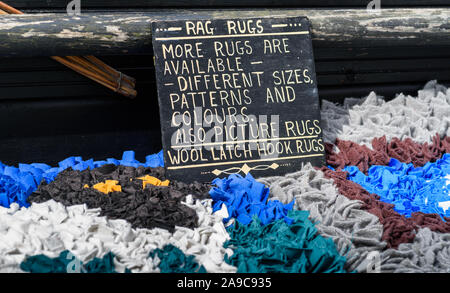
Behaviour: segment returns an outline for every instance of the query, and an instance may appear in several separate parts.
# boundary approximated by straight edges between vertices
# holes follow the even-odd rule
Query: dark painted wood
[[[444,84],[450,82],[447,65],[450,61],[450,50],[445,50],[440,47],[429,47],[425,49],[411,48],[393,48],[382,48],[357,50],[350,48],[339,50],[315,49],[314,52],[320,97],[329,99],[352,95],[359,96],[365,95],[360,91],[353,93],[351,89],[355,86],[380,89],[383,84],[399,84],[396,92],[393,88],[381,91],[383,95],[391,96],[397,92],[401,91],[413,94],[420,86],[416,85],[412,91],[409,85],[412,77],[418,85],[422,85],[430,79],[435,79]],[[37,58],[12,58],[0,59],[0,99],[33,99],[71,97],[85,97],[95,95],[109,96],[121,100],[121,97],[107,90],[86,78],[71,71],[53,60],[43,57]],[[138,96],[148,98],[156,99],[156,88],[153,63],[153,57],[149,55],[125,55],[121,56],[101,56],[101,59],[127,74],[137,78]]]
[[[98,96],[87,97],[52,99],[43,99],[32,101],[27,100],[5,101],[0,102],[0,133],[3,137],[7,136],[35,136],[62,135],[66,133],[82,133],[109,132],[131,130],[159,129],[158,103],[156,99],[139,99],[131,100],[125,99],[121,100]]]
[[[404,60],[420,58],[450,58],[450,46],[436,46],[432,45],[426,46],[397,46],[375,47],[349,47],[339,48],[341,47],[327,48],[315,47],[314,50],[316,61],[325,61],[344,60],[348,61],[367,60],[384,60],[388,59],[393,60]]]
[[[87,8],[142,8],[165,7],[259,7],[281,7],[285,6],[294,7],[365,7],[371,1],[365,0],[342,0],[338,1],[326,0],[258,0],[248,0],[244,1],[240,0],[134,0],[130,1],[114,0],[89,0],[87,1],[82,1],[82,7]],[[65,8],[69,1],[65,0],[8,0],[7,3],[18,8],[24,9],[55,8]],[[381,0],[382,7],[427,6],[443,6],[448,5],[448,1],[444,0],[410,0],[406,1],[402,0]]]
[[[29,163],[40,162],[48,164],[56,167],[58,162],[70,156],[80,156],[87,160],[91,158],[95,160],[103,160],[109,158],[121,159],[124,150],[134,150],[136,154],[136,159],[145,163],[145,156],[161,151],[161,142],[156,138],[160,136],[159,128],[151,130],[135,130],[104,132],[72,134],[68,132],[62,135],[56,135],[52,133],[44,133],[40,136],[33,136],[29,137],[18,135],[8,138],[1,137],[0,152],[0,161],[3,163],[17,166],[18,163]]]
[[[150,26],[148,22],[149,18],[141,14],[123,15],[85,15],[76,18],[72,18],[64,14],[42,14],[38,15],[2,16],[0,20],[0,56],[18,56],[22,57],[31,56],[100,55],[102,51],[106,54],[126,54],[132,51],[136,53],[147,53],[151,51]]]
[[[106,97],[97,96],[70,98],[62,96],[58,99],[20,100],[4,100],[0,102],[0,161],[4,163],[13,164],[20,162],[43,162],[54,165],[59,161],[69,156],[79,155],[86,159],[93,158],[98,160],[110,157],[119,158],[124,150],[135,150],[139,160],[143,160],[146,155],[157,152],[161,149],[158,107],[156,99],[113,99]],[[52,92],[51,87],[47,91]]]
[[[306,16],[311,20],[313,44],[315,48],[358,47],[415,46],[450,46],[450,25],[448,21],[450,14],[450,8],[417,9],[384,9],[381,15],[370,14],[364,9],[325,10],[309,9],[267,9],[249,10],[156,10],[144,13],[102,13],[86,14],[73,18],[63,14],[39,14],[15,16],[4,16],[0,18],[0,56],[20,56],[79,55],[90,54],[94,55],[117,54],[143,54],[151,52],[151,22],[157,20],[174,20],[188,14],[195,18],[211,17],[216,19],[237,17]]]
[[[396,95],[401,93],[408,95],[417,96],[417,91],[422,89],[424,86],[423,82],[395,82],[387,84],[387,83],[355,85],[339,86],[322,86],[319,90],[319,95],[325,99],[340,104],[342,104],[345,98],[349,97],[358,98],[366,97],[372,91],[378,95],[384,97],[385,101],[391,100],[396,97]],[[448,87],[450,86],[450,82],[440,82]]]

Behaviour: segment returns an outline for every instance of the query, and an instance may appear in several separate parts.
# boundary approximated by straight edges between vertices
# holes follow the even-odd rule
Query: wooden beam
[[[191,18],[232,18],[247,17],[306,16],[310,19],[314,47],[371,47],[394,46],[450,46],[450,26],[448,21],[450,17],[450,8],[415,8],[413,9],[383,9],[379,15],[369,13],[364,9],[279,9],[233,10],[155,10],[143,13],[86,13],[76,17],[70,17],[65,14],[38,14],[0,17],[0,56],[6,57],[19,56],[82,55],[131,54],[143,54],[152,52],[151,41],[151,22],[160,19],[180,19],[187,15]]]
[[[90,0],[81,2],[82,8],[144,8],[167,7],[252,7],[347,7],[366,7],[370,0],[304,0],[300,1],[296,0],[248,0],[244,1],[240,0],[198,0],[194,1],[190,0],[133,0],[129,1],[117,0]],[[23,9],[46,9],[65,8],[69,1],[67,0],[8,0],[8,4]],[[448,5],[448,0],[390,0],[384,0],[380,2],[383,7],[439,6],[438,5],[444,6]]]

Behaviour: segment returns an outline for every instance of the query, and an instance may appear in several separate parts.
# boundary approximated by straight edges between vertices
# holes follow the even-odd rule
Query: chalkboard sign
[[[235,173],[243,175],[250,173],[255,177],[281,175],[299,170],[303,162],[310,162],[318,167],[324,163],[324,145],[320,120],[319,102],[308,18],[302,17],[285,17],[279,18],[218,19],[159,21],[152,24],[156,73],[164,155],[168,178],[186,181],[205,181]]]

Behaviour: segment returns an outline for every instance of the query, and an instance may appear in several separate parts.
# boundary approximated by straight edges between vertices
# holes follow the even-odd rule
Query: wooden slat
[[[394,60],[390,59],[368,60],[350,60],[328,61],[316,61],[316,72],[321,75],[339,73],[357,73],[362,74],[366,73],[387,72],[413,72],[424,71],[435,72],[449,70],[450,58],[428,58],[406,59],[402,59]]]
[[[16,72],[25,71],[32,72],[37,71],[60,70],[65,70],[66,67],[55,61],[46,57],[29,57],[25,58],[0,58],[0,72]],[[109,56],[101,56],[101,59],[105,61],[107,64],[111,64],[115,69],[124,70],[131,68],[141,68],[151,66],[153,66],[153,55],[111,55]]]
[[[395,82],[397,83],[385,84],[364,84],[360,85],[338,86],[322,86],[319,90],[319,95],[321,99],[325,99],[337,103],[342,103],[345,98],[350,97],[359,98],[367,96],[370,92],[374,92],[378,95],[383,96],[385,100],[390,100],[394,98],[398,93],[408,94],[413,96],[417,96],[417,91],[422,89],[425,83],[421,82]],[[450,87],[450,81],[446,81],[448,82],[440,83]]]
[[[78,75],[76,72],[59,68],[56,70],[40,71],[41,73],[34,71],[12,72],[0,72],[0,87],[5,86],[23,86],[40,84],[38,85],[56,85],[60,83],[70,84],[71,83],[87,82],[91,83],[90,80],[83,76]],[[150,82],[155,75],[150,73],[155,69],[143,67],[145,68],[133,69],[126,69],[126,73],[133,76],[138,75],[143,76],[145,74]]]
[[[175,19],[187,16],[202,18],[236,18],[241,17],[307,16],[310,20],[314,48],[402,46],[450,46],[448,19],[450,18],[450,8],[420,9],[401,9],[384,9],[381,15],[370,14],[364,9],[345,9],[341,10],[325,9],[266,9],[250,10],[157,10],[145,13],[85,14],[75,18],[62,14],[39,14],[15,16],[4,16],[0,18],[0,56],[31,56],[70,55],[145,54],[151,53],[151,22],[160,19]]]
[[[364,87],[370,91],[372,87],[377,87],[386,85],[391,86],[395,83],[397,93],[406,90],[409,92],[409,87],[403,88],[402,85],[414,82],[423,86],[428,80],[436,79],[440,83],[450,85],[450,71],[434,72],[399,72],[389,73],[351,74],[318,75],[319,93],[320,98],[324,98],[334,96],[330,89],[341,90],[351,89],[346,92],[352,93],[351,88],[354,86]],[[85,82],[83,83],[61,83],[33,85],[26,84],[8,87],[2,87],[0,90],[0,100],[20,100],[22,99],[31,100],[47,99],[76,98],[88,97],[94,94],[100,96],[121,99],[117,94],[111,93],[96,85]],[[156,91],[155,84],[150,82],[144,83],[141,82],[138,87],[141,97],[149,99],[156,99]],[[322,89],[327,89],[327,94],[323,95]]]
[[[442,73],[449,70],[450,58],[448,59],[429,59],[397,60],[394,62],[390,60],[362,61],[342,61],[316,62],[316,71],[318,75],[345,74],[359,74],[361,75],[373,73],[412,72],[419,72]],[[88,80],[71,71],[59,68],[55,70],[41,70],[42,74],[35,73],[37,71],[9,72],[0,72],[0,86],[22,86],[39,84],[42,85],[49,85],[61,83],[68,83],[88,81]],[[140,77],[147,78],[148,82],[152,81],[154,68],[142,66],[138,68],[127,68],[127,74]]]
[[[348,60],[346,56],[335,55],[334,60],[316,60],[316,69],[318,80],[319,93],[324,88],[329,88],[334,86],[347,87],[364,85],[371,86],[378,86],[394,82],[399,84],[399,91],[403,90],[400,86],[405,83],[416,82],[424,85],[429,79],[436,79],[442,83],[450,81],[449,71],[450,57],[436,58],[412,58],[406,59],[390,58],[390,54],[385,56],[389,59]],[[107,91],[89,80],[72,72],[59,64],[43,57],[38,58],[24,58],[2,59],[9,62],[0,62],[0,99],[33,99],[71,97],[84,97],[94,95],[101,95],[120,98],[116,95]],[[156,89],[152,59],[151,55],[135,56],[102,56],[100,57],[125,73],[136,77],[138,90],[141,96],[148,98],[156,97]],[[391,53],[388,47],[384,52]],[[433,51],[426,50],[424,53]],[[345,59],[339,60],[340,56]]]
[[[97,96],[84,97],[77,96],[74,100],[65,96],[56,99],[24,100],[18,100],[0,101],[0,162],[11,164],[19,162],[44,162],[53,164],[69,156],[78,155],[88,158],[103,159],[109,157],[120,157],[123,151],[133,149],[141,161],[146,155],[159,151],[161,147],[160,138],[158,108],[156,99],[137,98],[133,100],[125,99],[114,99]]]
[[[38,162],[46,163],[56,167],[58,162],[70,156],[81,156],[86,160],[92,158],[95,160],[103,160],[109,158],[121,158],[124,151],[129,150],[134,150],[139,161],[145,162],[145,156],[151,154],[155,153],[161,150],[160,135],[159,129],[151,130],[134,130],[92,133],[55,135],[51,133],[42,133],[42,136],[38,136],[26,137],[18,135],[11,138],[2,138],[0,146],[0,161],[5,164],[12,165],[16,165],[19,163],[31,163]]]
[[[315,62],[316,66],[316,71],[320,73],[341,72],[350,69],[363,72],[376,71],[382,71],[389,70],[394,71],[398,70],[402,71],[406,70],[425,69],[444,69],[448,68],[448,64],[450,57],[424,58],[408,58],[404,59],[396,58],[392,58],[387,54],[384,59],[349,59],[345,58],[341,59],[336,56],[333,60],[321,59],[316,58]],[[68,71],[65,67],[51,61],[43,57],[37,57],[35,58],[22,58],[0,59],[1,60],[12,61],[3,63],[0,60],[0,74],[12,72],[15,73],[25,72],[32,73],[38,71]],[[144,70],[155,70],[151,58],[153,56],[138,56],[129,56],[129,62],[121,58],[115,58],[102,56],[102,59],[106,59],[117,68],[130,71],[135,70],[139,71]],[[5,80],[0,79],[0,83]]]
[[[134,0],[130,1],[116,0],[89,0],[87,1],[82,1],[82,7],[87,8],[142,8],[165,7],[237,7],[241,6],[246,7],[281,7],[285,6],[294,7],[365,7],[371,1],[363,0],[342,0],[338,1],[326,0],[279,0],[275,1],[271,0],[198,0],[194,1],[190,0]],[[45,8],[65,8],[69,1],[65,0],[7,0],[9,4],[18,8],[32,9]],[[427,6],[440,6],[448,5],[448,1],[444,0],[407,0],[382,0],[382,7]]]
[[[156,99],[147,99],[143,98],[131,100],[127,99],[112,99],[108,97],[100,96],[78,97],[72,98],[62,96],[58,99],[18,100],[1,101],[0,106],[0,137],[31,136],[47,136],[56,135],[122,131],[131,130],[159,129],[158,103]]]
[[[442,81],[450,81],[450,69],[438,72],[428,71],[395,72],[381,73],[354,74],[324,75],[317,75],[318,84],[322,86],[339,84],[343,86],[349,85],[368,84],[383,84],[403,82],[409,81],[410,82],[420,82],[420,81],[436,79]]]
[[[384,60],[388,59],[399,60],[405,60],[414,58],[450,58],[450,47],[446,46],[391,46],[387,47],[366,47],[358,48],[360,47],[336,48],[328,48],[314,47],[314,56],[316,61],[341,60]]]

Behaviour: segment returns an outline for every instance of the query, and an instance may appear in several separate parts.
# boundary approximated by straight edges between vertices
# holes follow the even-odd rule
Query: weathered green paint
[[[191,18],[225,18],[291,16],[307,16],[310,20],[314,47],[367,47],[390,46],[450,46],[450,8],[415,8],[413,9],[382,9],[380,15],[368,13],[365,9],[345,9],[337,10],[323,9],[274,9],[192,10],[154,10],[150,12],[132,13],[86,13],[76,17],[70,17],[65,14],[47,14],[9,15],[0,17],[0,56],[25,56],[80,55],[88,54],[97,55],[130,53],[139,54],[151,52],[151,22],[160,19],[180,19],[187,16]]]
[[[116,0],[89,0],[83,1],[82,6],[84,9],[91,8],[144,8],[167,7],[260,7],[281,7],[285,6],[292,7],[364,7],[371,1],[367,0],[300,0],[248,0],[244,1],[240,0],[198,0],[194,1],[190,0],[134,0],[130,1]],[[28,9],[65,9],[69,1],[65,0],[8,0],[9,4],[17,8]],[[448,0],[390,0],[382,0],[382,7],[394,6],[394,7],[417,6],[448,5]]]

